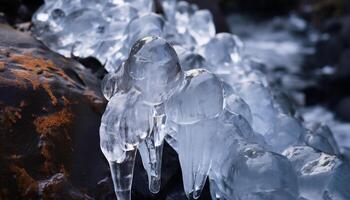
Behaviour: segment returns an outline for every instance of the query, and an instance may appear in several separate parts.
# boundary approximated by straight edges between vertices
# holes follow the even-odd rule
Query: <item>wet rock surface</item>
[[[0,159],[0,199],[90,199],[96,189],[96,185],[108,172],[99,148],[98,137],[98,131],[100,115],[104,105],[104,101],[99,91],[99,80],[80,64],[50,51],[27,34],[18,32],[5,25],[0,25]],[[106,173],[103,172],[102,168],[106,168]]]

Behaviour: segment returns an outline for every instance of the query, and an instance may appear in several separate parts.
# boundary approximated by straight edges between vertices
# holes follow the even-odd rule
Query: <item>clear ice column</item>
[[[161,172],[162,158],[164,138],[164,134],[165,115],[163,109],[157,106],[154,118],[154,125],[153,130],[150,136],[146,138],[144,142],[140,144],[139,149],[140,155],[141,155],[144,167],[147,171],[149,184],[149,190],[153,193],[158,193],[160,189],[161,183]]]
[[[136,154],[137,150],[135,148],[134,150],[128,151],[126,152],[126,156],[124,161],[120,163],[114,161],[109,163],[115,192],[118,200],[131,200],[131,191],[133,176],[134,167]]]

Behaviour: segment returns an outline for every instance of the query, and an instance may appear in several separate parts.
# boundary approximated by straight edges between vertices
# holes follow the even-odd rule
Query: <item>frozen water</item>
[[[37,11],[32,20],[34,25],[33,33],[40,39],[50,48],[68,57],[72,55],[80,57],[85,57],[92,56],[97,58],[101,63],[105,63],[106,71],[113,72],[127,58],[128,52],[132,44],[140,38],[133,38],[145,34],[159,35],[162,30],[157,30],[162,27],[159,17],[147,17],[142,15],[156,15],[152,13],[154,6],[153,0],[148,0],[136,1],[132,0],[74,0],[70,1],[66,0],[60,0],[58,1],[46,1],[44,5]],[[142,26],[148,26],[148,29],[141,31],[135,27],[137,23],[147,22]],[[135,21],[136,17],[141,19]],[[133,20],[133,25],[129,26]]]
[[[44,4],[33,17],[33,33],[52,49],[66,56],[94,57],[103,63],[108,73],[102,81],[101,88],[105,98],[109,101],[101,120],[100,133],[100,145],[103,153],[109,162],[116,195],[119,200],[130,200],[134,166],[136,151],[140,152],[143,164],[148,176],[149,188],[152,193],[157,193],[160,189],[162,157],[164,140],[170,144],[178,154],[182,173],[185,192],[189,198],[198,198],[208,177],[212,199],[231,200],[349,200],[348,192],[350,149],[349,125],[337,121],[332,114],[322,109],[316,108],[295,111],[291,102],[278,87],[278,83],[265,74],[266,66],[245,55],[243,43],[237,36],[227,33],[216,33],[212,15],[208,10],[199,10],[197,6],[184,1],[162,0],[164,16],[154,13],[154,1],[150,0],[46,0]]]
[[[155,140],[156,141],[154,137],[159,133],[152,132],[150,136],[150,138],[146,138],[144,142],[140,144],[139,149],[140,154],[142,159],[143,165],[148,174],[149,188],[152,193],[158,193],[160,189],[161,180],[161,171],[162,159],[163,143],[158,146],[155,144]]]
[[[225,109],[232,113],[238,114],[245,118],[249,123],[250,124],[252,124],[252,115],[249,107],[247,103],[241,98],[237,95],[236,94],[232,94],[225,98]]]
[[[233,72],[233,65],[241,60],[240,52],[243,47],[242,43],[237,37],[227,33],[219,33],[210,40],[209,42],[198,48],[198,52],[213,66],[209,70],[216,74],[228,74]]]
[[[311,129],[316,126],[316,127],[321,126],[322,128],[326,123],[331,132],[330,133],[334,139],[341,154],[347,158],[349,161],[350,159],[350,125],[349,123],[345,123],[338,121],[332,113],[324,108],[319,106],[315,106],[317,107],[312,107],[305,109],[300,109],[299,111],[304,119],[305,123],[305,126],[310,128]],[[330,136],[328,139],[332,140]],[[323,140],[324,141],[328,142],[329,141]]]
[[[110,168],[115,191],[117,199],[124,200],[131,199],[131,191],[133,176],[134,167],[136,154],[136,150],[135,149],[130,151],[125,152],[125,157],[123,161],[119,163],[114,161],[109,161]]]
[[[282,153],[288,157],[297,173],[300,192],[300,195],[310,200],[324,199],[322,200],[336,199],[337,195],[345,197],[347,194],[342,191],[345,185],[341,186],[343,180],[349,181],[349,171],[347,172],[341,171],[348,168],[347,164],[341,162],[339,159],[334,156],[319,152],[317,152],[311,148],[306,146],[297,146],[295,147],[291,147]],[[342,178],[339,177],[338,170],[344,173]],[[340,186],[336,190],[334,185]],[[333,192],[334,196],[329,194]],[[337,179],[337,183],[333,182]],[[338,198],[341,199],[348,199],[346,198]],[[330,186],[333,189],[329,189]]]
[[[218,195],[223,197],[223,199],[243,199],[247,200],[254,199],[284,199],[293,200],[298,198],[298,192],[297,177],[292,168],[290,161],[286,158],[278,154],[265,151],[265,150],[257,145],[242,143],[236,143],[234,153],[234,157],[227,157],[227,159],[223,161],[220,170],[221,173],[217,173],[217,175],[222,175],[221,179],[217,179],[218,176],[210,183],[215,183],[218,191]]]
[[[137,41],[132,47],[128,59],[119,68],[116,72],[107,75],[102,82],[102,90],[105,96],[109,101],[104,117],[110,122],[109,127],[111,133],[116,138],[121,149],[126,152],[134,151],[137,147],[140,151],[144,166],[149,176],[149,187],[151,191],[155,193],[159,191],[160,187],[160,182],[161,162],[163,142],[165,135],[165,119],[164,102],[168,99],[173,92],[183,81],[183,75],[176,52],[166,41],[158,37],[150,36]],[[110,160],[108,153],[105,157]]]
[[[208,10],[199,10],[194,13],[190,20],[188,24],[188,31],[190,35],[194,38],[197,44],[198,45],[202,45],[208,43],[208,42],[211,38],[215,36],[215,32],[216,33],[212,15]]]
[[[210,169],[211,158],[212,158],[211,150],[214,146],[213,141],[216,135],[217,129],[217,121],[214,119],[205,119],[198,122],[192,124],[188,124],[180,125],[177,133],[178,149],[179,158],[183,176],[183,180],[185,192],[188,195],[193,192],[193,198],[198,198],[203,188]]]
[[[170,98],[165,107],[165,112],[167,116],[167,120],[174,122],[176,132],[173,137],[177,140],[177,150],[182,170],[185,191],[187,195],[193,192],[193,198],[198,198],[203,188],[210,169],[211,157],[211,150],[214,146],[213,142],[217,133],[217,118],[221,113],[223,109],[223,89],[220,80],[208,71],[203,69],[194,69],[186,72],[185,82],[182,88]],[[206,95],[208,90],[213,94],[209,97]]]
[[[175,21],[177,31],[178,33],[183,34],[187,31],[187,26],[189,23],[190,19],[192,16],[198,9],[196,6],[185,1],[179,1],[176,5],[175,10],[176,10],[173,16],[169,13],[170,19],[173,18],[174,23]],[[173,20],[169,20],[170,22]]]
[[[297,178],[288,159],[275,153],[267,152],[254,148],[248,148],[243,149],[241,157],[238,161],[233,176],[233,186],[239,199],[250,199],[250,197],[258,199],[265,196],[273,199],[296,199],[298,196],[298,191]]]
[[[291,162],[293,166],[296,170],[297,172],[308,162],[314,160],[315,160],[322,154],[319,152],[317,152],[312,148],[308,146],[292,146],[283,151],[282,154],[288,158]]]
[[[345,163],[343,163],[340,165],[335,169],[331,179],[329,181],[323,193],[323,199],[330,200],[337,200],[350,199],[349,187],[350,177],[350,166]]]
[[[177,53],[179,57],[180,63],[182,70],[187,71],[193,69],[203,68],[207,68],[208,64],[205,59],[205,58],[200,55],[196,53],[183,48],[179,46],[175,46],[176,53]]]
[[[337,155],[340,153],[338,147],[334,138],[331,131],[328,126],[322,125],[318,127],[313,128],[315,129],[308,134],[307,134],[305,139],[307,144],[312,147],[316,149],[325,153],[333,155]]]
[[[131,78],[133,86],[139,89],[142,94],[143,101],[152,105],[158,105],[165,101],[173,92],[183,79],[183,73],[179,64],[179,60],[175,51],[165,40],[157,37],[145,37],[134,44],[131,50],[130,55],[126,62],[126,71]]]
[[[219,115],[223,108],[223,90],[221,81],[214,75],[208,71],[203,69],[195,69],[186,72],[185,81],[181,90],[173,95],[166,104],[166,112],[168,119],[178,124],[190,124],[198,122],[201,120],[213,118]],[[209,90],[212,95],[206,95]]]
[[[104,96],[107,100],[109,100],[118,92],[127,92],[131,87],[131,82],[130,77],[124,75],[125,73],[125,65],[124,63],[119,67],[118,71],[111,73],[107,74],[103,79],[101,85],[101,89]]]
[[[154,125],[153,130],[149,138],[146,138],[144,142],[139,146],[139,150],[142,160],[144,167],[147,171],[149,183],[149,188],[152,193],[157,193],[160,189],[161,169],[162,159],[163,143],[165,135],[165,123],[166,117],[164,113],[164,109],[163,105],[155,106],[154,121]]]
[[[153,128],[153,108],[145,104],[139,100],[140,96],[140,92],[134,89],[133,89],[125,93],[118,93],[113,96],[110,100],[107,106],[106,113],[106,120],[112,120],[109,123],[111,127],[109,131],[115,134],[122,147],[123,150],[127,151],[132,150],[142,141],[149,135]]]
[[[129,46],[133,45],[136,41],[147,36],[155,36],[162,37],[163,33],[164,26],[164,22],[161,16],[158,15],[153,13],[149,13],[142,16],[131,21],[128,27],[128,46]]]
[[[154,1],[152,0],[113,0],[114,3],[119,4],[125,4],[130,5],[130,6],[135,8],[141,14],[152,12],[154,9]]]

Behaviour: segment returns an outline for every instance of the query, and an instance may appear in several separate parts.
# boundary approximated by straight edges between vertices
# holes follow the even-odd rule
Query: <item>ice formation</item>
[[[227,33],[216,33],[211,13],[185,1],[167,0],[160,1],[165,15],[156,15],[153,0],[46,0],[44,6],[39,9],[33,18],[34,34],[52,49],[66,56],[95,57],[103,63],[108,73],[102,83],[102,91],[109,102],[101,120],[100,133],[101,150],[109,162],[116,195],[119,200],[130,200],[134,166],[136,151],[140,152],[144,167],[148,174],[150,192],[156,193],[160,190],[161,165],[163,145],[166,140],[178,153],[182,171],[185,193],[190,198],[198,199],[207,179],[209,179],[212,198],[223,200],[293,200],[301,199],[316,200],[343,200],[350,198],[347,188],[350,181],[349,163],[343,157],[344,151],[340,150],[331,130],[324,125],[302,120],[292,109],[288,101],[282,98],[269,79],[256,67],[257,63],[243,56],[244,45],[237,36]]]

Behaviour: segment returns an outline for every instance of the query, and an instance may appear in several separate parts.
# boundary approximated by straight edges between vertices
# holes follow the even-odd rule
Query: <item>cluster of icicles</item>
[[[261,71],[258,64],[242,56],[243,44],[237,37],[228,33],[216,33],[211,14],[208,10],[200,10],[195,6],[183,1],[165,0],[161,1],[165,17],[154,13],[154,2],[150,0],[83,0],[61,1],[46,0],[44,6],[33,16],[34,34],[52,49],[68,56],[93,56],[103,62],[109,74],[104,78],[102,85],[103,93],[109,102],[102,118],[100,130],[100,142],[102,151],[109,162],[115,190],[118,200],[130,200],[135,158],[137,150],[140,153],[144,167],[148,174],[150,192],[157,193],[160,189],[162,152],[164,141],[168,142],[178,154],[181,166],[185,193],[189,197],[198,198],[208,177],[213,199],[230,200],[294,200],[307,198],[311,200],[344,195],[341,190],[337,190],[334,186],[337,175],[346,169],[342,161],[335,156],[340,154],[329,128],[317,125],[305,127],[296,117],[292,107],[281,91],[273,87]],[[316,186],[304,186],[313,179],[321,180]]]

